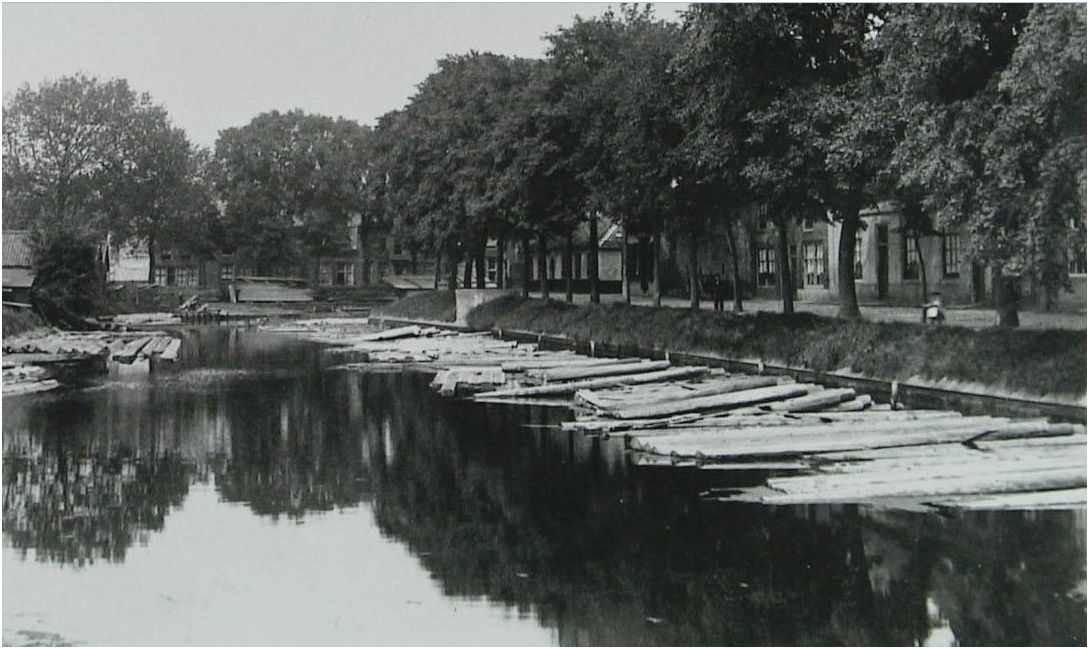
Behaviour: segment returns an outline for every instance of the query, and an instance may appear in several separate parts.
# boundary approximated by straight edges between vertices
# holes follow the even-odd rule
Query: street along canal
[[[178,364],[119,366],[78,389],[3,399],[3,623],[5,644],[365,644],[824,645],[1009,644],[1084,645],[1086,641],[1086,510],[942,515],[846,506],[772,507],[700,501],[708,472],[629,466],[620,440],[600,440],[557,430],[565,410],[454,402],[434,396],[423,373],[344,371],[316,345],[244,328],[189,329]]]

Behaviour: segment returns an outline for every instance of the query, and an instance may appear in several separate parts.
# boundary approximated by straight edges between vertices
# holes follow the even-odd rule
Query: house
[[[598,231],[604,233],[598,237],[598,286],[601,293],[620,293],[622,289],[622,258],[621,247],[624,237],[619,229],[599,221]],[[524,250],[521,242],[514,243],[506,257],[507,262],[506,275],[510,281],[509,286],[520,287],[523,281],[523,261],[528,257],[530,264],[530,289],[534,290],[539,287],[540,273],[538,265],[539,243],[537,237],[528,241],[528,248]],[[570,267],[573,289],[575,293],[590,293],[589,277],[590,243],[588,224],[582,223],[572,234],[572,254]],[[562,293],[566,288],[566,238],[552,237],[547,242],[545,265],[549,291]]]
[[[106,278],[108,282],[126,282],[147,283],[151,267],[151,258],[146,240],[131,240],[123,241],[108,235],[106,239],[104,261],[106,272]]]
[[[25,303],[29,302],[31,289],[35,278],[33,254],[30,242],[30,232],[23,230],[2,230],[2,285],[3,301]]]

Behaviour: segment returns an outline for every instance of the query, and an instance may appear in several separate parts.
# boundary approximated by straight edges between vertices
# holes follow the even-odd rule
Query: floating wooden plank
[[[689,390],[675,390],[659,396],[649,397],[638,396],[636,399],[608,408],[613,411],[634,408],[644,408],[649,410],[659,406],[664,406],[668,409],[668,404],[737,392],[759,388],[794,383],[794,379],[787,377],[757,376],[743,376],[714,381],[705,386],[693,387]]]
[[[173,338],[164,350],[160,354],[159,358],[168,361],[176,361],[181,348],[182,340],[179,338]]]
[[[2,387],[2,394],[5,396],[14,396],[42,392],[52,390],[57,388],[61,385],[59,381],[52,379],[44,379],[9,383],[5,381]]]
[[[874,402],[872,397],[868,394],[864,394],[847,401],[822,410],[832,412],[849,412],[864,411],[873,407]]]
[[[442,396],[454,396],[459,386],[469,390],[484,390],[504,383],[506,379],[505,374],[499,366],[487,366],[485,367],[462,367],[454,369],[448,369],[438,373],[432,383],[432,387],[438,389]]]
[[[1085,425],[1066,423],[1051,423],[1044,419],[1035,419],[1023,421],[1013,422],[999,429],[988,431],[980,437],[989,441],[1037,436],[1059,436],[1076,434],[1085,432]]]
[[[606,413],[607,416],[620,419],[637,419],[669,416],[691,412],[733,408],[801,396],[817,388],[810,384],[783,384],[699,397],[646,406],[627,408]]]
[[[855,390],[851,388],[821,390],[804,396],[766,404],[760,407],[775,412],[806,412],[840,404],[855,397]]]
[[[141,337],[127,343],[117,352],[113,356],[114,360],[127,363],[134,360],[141,349],[154,339],[151,337]]]
[[[574,380],[614,375],[628,374],[666,369],[671,365],[668,361],[646,361],[639,359],[622,359],[612,363],[595,366],[588,366],[564,367],[552,369],[530,370],[526,371],[527,376],[546,382]]]
[[[559,352],[555,356],[537,357],[531,357],[524,359],[512,359],[503,363],[502,369],[507,372],[513,373],[531,370],[547,370],[562,367],[584,367],[608,365],[617,363],[617,359],[580,357],[570,352]]]
[[[666,381],[695,376],[708,371],[707,367],[680,367],[653,372],[596,378],[564,383],[551,383],[546,385],[511,388],[493,391],[476,395],[477,398],[494,398],[567,395],[575,393],[579,390],[592,389],[620,385],[631,385],[661,381]]]

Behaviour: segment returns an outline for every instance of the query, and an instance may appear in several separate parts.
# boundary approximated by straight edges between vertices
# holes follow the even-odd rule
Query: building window
[[[392,255],[399,256],[403,254],[403,243],[398,239],[394,239],[392,243]]]
[[[956,278],[960,276],[961,258],[961,238],[959,234],[942,233],[942,255],[943,275],[947,278]]]
[[[803,231],[813,231],[815,222],[812,217],[807,217],[803,219],[802,227]]]
[[[581,278],[582,272],[582,264],[583,254],[574,254],[573,257],[573,277],[577,279]]]
[[[159,266],[154,269],[154,284],[161,286],[168,286],[168,268]]]
[[[220,266],[220,279],[226,281],[231,281],[234,277],[234,266],[230,264],[225,264]]]
[[[863,270],[864,266],[863,253],[864,248],[863,243],[863,238],[860,234],[856,234],[854,257],[854,278],[859,280],[863,279]]]
[[[497,260],[494,258],[489,258],[485,261],[487,265],[486,270],[486,277],[488,282],[496,283],[497,279]]]
[[[1067,256],[1068,268],[1069,275],[1087,275],[1087,257],[1086,246],[1085,242],[1073,241]]]
[[[819,242],[810,242],[803,245],[803,259],[805,271],[805,284],[808,286],[822,286],[824,283],[825,273],[824,250],[824,245]]]
[[[175,286],[182,287],[194,287],[199,285],[198,274],[195,267],[179,267],[175,269]]]
[[[354,281],[353,264],[344,262],[339,262],[334,264],[334,270],[333,283],[338,286],[350,286],[354,285]]]
[[[903,243],[902,276],[904,280],[918,280],[920,277],[920,271],[917,239],[913,236],[903,233]]]
[[[759,286],[772,286],[776,285],[776,256],[774,248],[760,248],[757,252],[757,282]]]
[[[332,269],[330,265],[322,262],[319,266],[319,284],[325,286],[332,285]]]

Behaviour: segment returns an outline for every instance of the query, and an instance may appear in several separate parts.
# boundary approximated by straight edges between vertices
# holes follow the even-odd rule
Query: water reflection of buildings
[[[697,500],[709,473],[634,469],[627,465],[620,445],[556,431],[557,411],[474,406],[433,399],[421,375],[318,371],[319,356],[309,351],[251,345],[243,334],[219,335],[207,348],[188,351],[207,371],[231,370],[231,376],[194,374],[192,366],[155,377],[152,387],[93,390],[4,404],[4,526],[13,546],[56,561],[122,560],[126,548],[159,528],[195,480],[212,480],[224,500],[245,503],[257,515],[300,519],[317,512],[369,502],[382,532],[408,546],[449,597],[489,598],[554,629],[561,644],[818,645],[830,644],[909,645],[953,639],[962,644],[1085,644],[1085,515],[1062,512],[944,517],[827,507],[776,509],[716,506]],[[253,353],[263,370],[253,373],[235,355]]]

